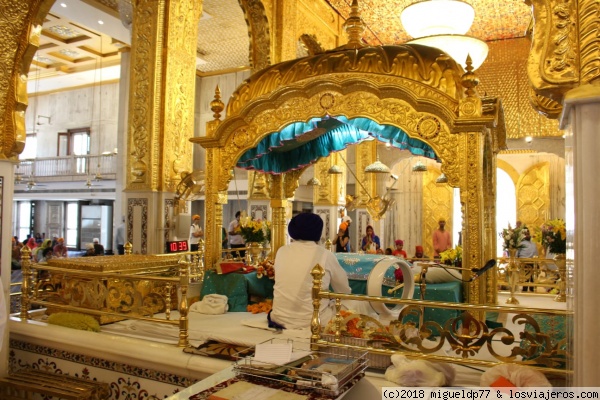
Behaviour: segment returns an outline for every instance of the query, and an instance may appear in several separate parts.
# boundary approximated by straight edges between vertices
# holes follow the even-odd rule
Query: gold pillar
[[[0,53],[0,113],[0,159],[15,158],[22,152],[25,146],[26,131],[25,122],[25,111],[28,105],[27,86],[27,76],[32,59],[38,48],[41,31],[41,25],[54,1],[32,0],[26,1],[0,0],[0,26],[0,30],[5,33],[2,36],[3,49]]]
[[[497,184],[496,177],[496,155],[493,148],[492,132],[487,130],[485,138],[483,161],[484,217],[484,233],[485,239],[484,246],[484,260],[488,260],[496,257],[497,244],[496,235],[496,188]],[[482,302],[488,304],[497,304],[497,273],[489,273],[483,283],[486,296],[482,298]]]
[[[286,214],[287,200],[285,193],[285,184],[286,174],[281,174],[271,176],[270,194],[271,201],[270,205],[272,210],[272,228],[271,249],[271,253],[274,259],[277,252],[277,250],[285,244]]]
[[[369,165],[376,161],[377,155],[377,140],[372,140],[370,141],[365,141],[355,146],[355,173],[356,177],[355,194],[359,199],[359,206],[365,208],[370,198],[377,196],[377,174],[369,173],[365,173],[365,168]]]
[[[220,149],[212,147],[206,149],[206,160],[205,213],[206,217],[205,248],[205,269],[212,269],[220,257],[221,249],[221,233],[220,228],[222,225],[222,205],[227,203],[227,194],[228,180],[224,182],[219,182],[219,177],[221,176]],[[223,174],[224,178],[227,175]]]
[[[461,169],[464,173],[461,177],[460,193],[461,207],[463,215],[462,239],[463,243],[463,267],[470,269],[483,267],[484,244],[485,240],[484,233],[484,223],[483,166],[482,158],[483,148],[483,135],[479,132],[465,132],[460,134],[459,141],[459,150]],[[484,302],[485,285],[484,278],[481,278],[466,286],[465,301],[471,304],[479,304]],[[470,279],[470,273],[465,272],[462,279]]]
[[[140,237],[143,243],[133,243],[134,247],[143,253],[158,253],[163,251],[166,235],[156,233],[165,231],[168,222],[163,211],[166,204],[172,204],[176,186],[183,172],[192,171],[192,146],[189,141],[193,134],[196,64],[197,25],[202,9],[200,0],[141,0],[135,2],[133,11],[130,95],[127,146],[128,151],[125,178],[125,191],[129,214],[133,206],[142,205],[141,224],[134,224],[133,238]]]
[[[298,11],[298,0],[273,0],[272,15],[273,39],[272,50],[272,56],[273,64],[279,63],[284,61],[296,59],[297,55],[297,43],[298,37],[296,24]]]
[[[182,171],[192,171],[192,146],[188,141],[193,135],[197,26],[202,9],[200,0],[181,0],[168,2],[164,0],[141,0],[134,3],[132,39],[132,50],[128,140],[129,156],[127,162],[126,188],[132,190],[173,191]]]

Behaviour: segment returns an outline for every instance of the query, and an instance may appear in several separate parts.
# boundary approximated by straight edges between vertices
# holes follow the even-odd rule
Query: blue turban
[[[291,238],[298,240],[312,241],[319,242],[323,228],[323,222],[320,216],[313,213],[301,213],[292,218],[288,226],[288,232]]]

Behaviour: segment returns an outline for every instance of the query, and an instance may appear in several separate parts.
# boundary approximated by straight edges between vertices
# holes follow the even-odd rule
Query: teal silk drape
[[[348,119],[342,116],[337,117],[315,118],[307,122],[297,122],[289,125],[280,131],[267,136],[254,148],[249,150],[238,159],[237,167],[274,174],[278,174],[293,170],[302,168],[315,162],[320,158],[328,156],[330,153],[340,151],[351,145],[369,139],[375,139],[385,142],[398,149],[407,149],[413,154],[429,158],[436,159],[435,153],[431,147],[420,140],[409,137],[405,132],[398,128],[390,125],[381,125],[366,118],[360,118]]]

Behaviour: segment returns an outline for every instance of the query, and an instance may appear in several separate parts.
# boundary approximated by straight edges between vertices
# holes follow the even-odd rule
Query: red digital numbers
[[[188,251],[188,245],[187,241],[174,241],[172,242],[167,242],[167,248],[169,253],[180,252],[184,252]]]

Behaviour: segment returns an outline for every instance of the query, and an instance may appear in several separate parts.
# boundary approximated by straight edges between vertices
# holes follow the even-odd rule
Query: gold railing
[[[521,286],[525,290],[532,287],[532,293],[538,293],[537,288],[544,288],[544,292],[548,292],[553,289],[559,290],[560,286],[558,282],[560,276],[558,268],[552,270],[551,266],[555,265],[555,261],[551,259],[537,258],[515,258],[518,269],[518,280],[517,285]],[[497,283],[500,291],[508,291],[510,287],[508,269],[509,257],[502,257],[497,259]]]
[[[92,315],[102,323],[128,319],[134,319],[178,326],[179,330],[178,346],[185,348],[188,344],[188,292],[189,284],[195,281],[202,282],[204,271],[202,264],[203,255],[198,252],[180,253],[169,257],[154,255],[153,264],[158,258],[160,266],[149,268],[145,271],[126,272],[116,271],[107,272],[54,266],[42,263],[32,263],[29,250],[24,246],[21,263],[23,276],[21,291],[21,309],[19,315],[20,319],[31,319],[30,306],[35,305],[45,308],[50,312],[62,311],[75,312]],[[115,263],[128,257],[138,257],[130,254],[123,256],[90,257],[84,260],[113,258]],[[176,319],[171,319],[171,311],[177,309],[180,316]],[[164,318],[156,317],[155,314],[164,314]],[[176,298],[179,291],[180,299]]]
[[[565,335],[572,321],[573,312],[536,308],[478,305],[357,295],[342,294],[321,290],[321,281],[324,274],[324,269],[317,264],[311,272],[313,279],[313,315],[311,323],[311,343],[314,347],[323,346],[338,347],[346,351],[365,351],[377,355],[391,355],[399,353],[411,358],[488,367],[504,363],[515,363],[529,366],[550,374],[570,375],[573,356],[571,343]],[[342,316],[342,300],[356,300],[406,306],[387,326],[367,316],[357,314]],[[332,323],[334,330],[327,341],[324,337],[319,314],[320,304],[322,300],[335,300],[336,313]],[[460,316],[448,319],[443,326],[433,321],[427,321],[417,324],[426,307],[461,311]],[[512,331],[506,327],[489,328],[485,321],[476,317],[487,313],[508,314],[515,327],[524,327],[518,331]],[[358,326],[363,332],[371,332],[359,342],[353,339],[345,329],[344,323],[355,318],[354,326]],[[550,332],[539,325],[550,320],[553,324],[562,323],[565,328],[559,332]],[[449,348],[455,356],[443,352],[444,347]],[[438,336],[433,340],[436,331]]]

